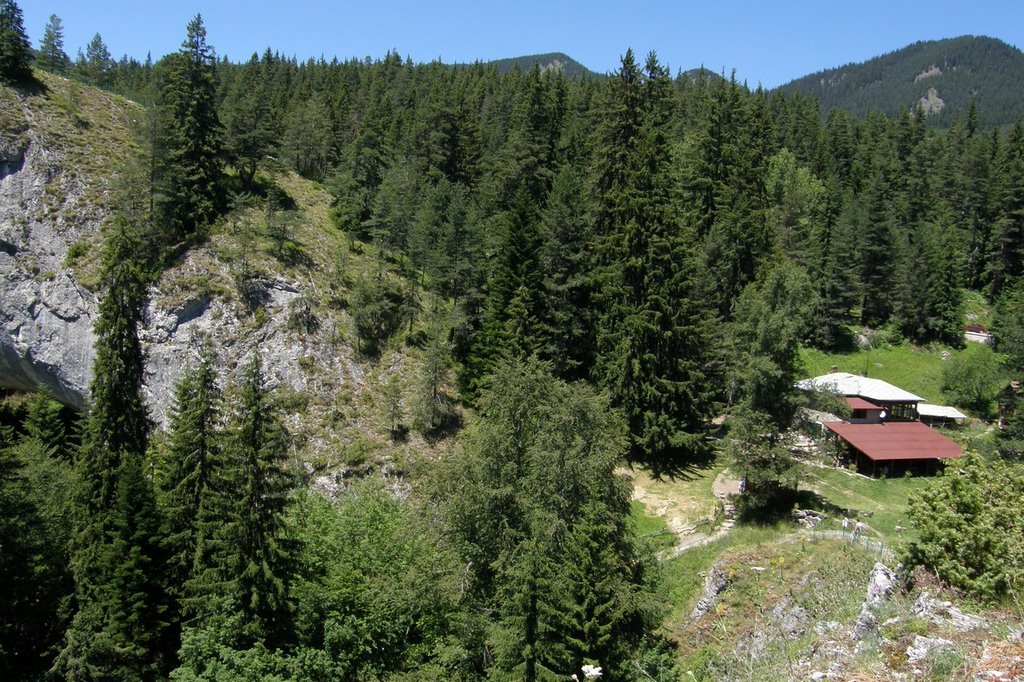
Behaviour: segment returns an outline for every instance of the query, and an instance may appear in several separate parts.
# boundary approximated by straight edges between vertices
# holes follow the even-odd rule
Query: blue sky
[[[61,17],[65,30],[65,49],[72,58],[98,31],[116,59],[125,54],[143,60],[149,51],[155,59],[179,48],[190,17],[201,12],[216,53],[238,62],[267,47],[302,60],[311,57],[382,57],[391,49],[416,61],[464,62],[557,51],[564,52],[597,72],[613,71],[628,46],[643,56],[652,49],[674,71],[702,66],[727,73],[735,68],[738,79],[770,88],[816,70],[864,60],[917,41],[969,34],[992,36],[1024,49],[1024,3],[1020,0],[844,0],[702,0],[641,0],[637,2],[508,0],[498,3],[481,0],[354,2],[347,0],[161,0],[17,0],[23,11],[27,33],[37,46],[50,13]]]

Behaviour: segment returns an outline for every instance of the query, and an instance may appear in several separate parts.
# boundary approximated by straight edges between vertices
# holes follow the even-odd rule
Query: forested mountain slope
[[[902,110],[915,110],[919,105],[927,112],[930,126],[948,127],[955,115],[966,115],[972,101],[976,102],[978,122],[985,127],[1009,125],[1024,116],[1024,52],[995,38],[980,36],[962,36],[955,38],[919,42],[861,63],[847,65],[810,74],[781,86],[778,90],[791,95],[797,93],[818,98],[824,116],[835,110],[842,110],[862,117],[872,110],[891,116]]]
[[[1002,131],[961,116],[941,133],[910,112],[861,118],[835,109],[823,121],[815,99],[766,92],[701,72],[673,77],[653,53],[641,60],[629,49],[609,78],[569,78],[562,71],[410,63],[391,53],[378,60],[297,62],[268,50],[240,64],[217,59],[201,17],[195,16],[178,51],[153,61],[111,60],[98,35],[81,60],[51,59],[43,70],[28,69],[27,37],[0,32],[21,68],[0,70],[5,117],[0,264],[13,289],[3,292],[4,352],[19,389],[48,377],[69,404],[90,404],[68,436],[60,407],[41,394],[0,401],[0,541],[16,550],[0,554],[0,624],[17,644],[0,650],[5,666],[67,679],[438,679],[566,679],[602,668],[611,680],[676,682],[702,641],[683,624],[666,631],[667,593],[681,614],[700,567],[665,588],[655,551],[638,535],[626,463],[677,486],[724,466],[745,483],[734,540],[764,538],[795,504],[858,515],[881,489],[843,503],[806,493],[807,465],[791,447],[801,412],[801,345],[836,351],[856,343],[962,345],[965,291],[996,306],[1001,351],[1015,372],[1024,368],[1024,257],[1024,122]],[[945,507],[941,488],[909,534],[929,541],[912,559],[992,601],[1016,594],[1023,570],[1016,513],[995,509],[1003,544],[987,543],[988,519]],[[1010,403],[1003,432],[989,437],[989,450],[1019,458],[1024,422]],[[762,562],[737,596],[799,559],[762,554],[739,559]],[[726,651],[697,651],[706,678],[734,666]],[[943,563],[962,538],[980,538],[988,549]],[[45,354],[68,339],[93,349],[92,357]],[[46,596],[46,608],[24,609],[6,594]],[[961,561],[978,562],[983,580],[965,581]],[[0,18],[19,23],[13,0],[0,0]],[[1011,464],[979,479],[1017,479]],[[850,609],[818,611],[849,623]],[[845,584],[859,582],[859,555]],[[754,613],[729,609],[745,625]],[[81,300],[69,311],[58,294]]]
[[[500,73],[504,73],[512,69],[517,68],[523,71],[528,71],[537,65],[542,71],[558,71],[568,77],[587,76],[592,76],[596,74],[566,54],[558,52],[533,55],[527,55],[490,61],[485,64],[489,66],[494,66]]]

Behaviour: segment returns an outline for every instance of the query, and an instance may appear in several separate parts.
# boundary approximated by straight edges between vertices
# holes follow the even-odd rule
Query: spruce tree
[[[493,368],[500,358],[509,356],[524,357],[541,352],[546,346],[546,301],[539,261],[541,242],[536,209],[524,185],[517,191],[508,214],[506,229],[493,271],[488,280],[488,298],[482,328],[467,363],[468,384],[475,387]]]
[[[740,296],[730,335],[735,345],[733,349],[730,388],[730,398],[734,401],[729,436],[723,444],[732,470],[746,482],[745,506],[747,511],[758,513],[784,502],[795,492],[798,469],[787,448],[788,434],[803,400],[795,385],[801,371],[799,346],[810,325],[810,314],[814,309],[814,290],[805,272],[787,261],[781,261],[759,281],[748,286]]]
[[[186,588],[195,618],[190,626],[211,631],[219,640],[240,651],[258,645],[273,649],[287,645],[293,637],[291,584],[295,571],[296,546],[287,524],[286,515],[295,481],[285,465],[288,454],[287,434],[266,382],[258,355],[246,367],[238,394],[233,397],[224,454],[223,476],[213,482],[215,493],[205,497],[200,506],[196,554],[192,578]]]
[[[46,25],[37,56],[37,65],[41,68],[57,74],[65,74],[70,59],[64,50],[64,38],[62,22],[57,15],[51,14]]]
[[[461,493],[449,502],[449,522],[456,544],[471,567],[470,593],[496,617],[487,643],[497,653],[490,675],[497,679],[565,679],[589,662],[599,661],[615,679],[626,679],[628,660],[638,641],[655,625],[646,585],[645,568],[628,531],[629,486],[614,472],[626,445],[623,421],[602,396],[582,384],[568,385],[552,377],[548,366],[535,359],[501,361],[486,381],[479,398],[481,421],[463,456],[453,463],[451,482]]]
[[[185,597],[183,587],[191,577],[196,556],[200,519],[207,508],[206,497],[217,494],[214,489],[216,478],[222,474],[223,463],[220,454],[220,394],[217,386],[212,354],[205,347],[200,353],[197,365],[186,370],[177,386],[170,419],[170,427],[161,464],[161,506],[165,520],[164,539],[168,557],[169,590],[180,601]]]
[[[8,84],[19,84],[26,83],[32,79],[32,72],[31,68],[32,54],[30,43],[24,29],[22,11],[14,0],[0,0],[0,82]]]
[[[43,679],[61,645],[70,616],[68,606],[74,587],[69,568],[68,552],[74,515],[71,501],[76,482],[65,451],[64,428],[60,405],[41,392],[30,399],[24,410],[24,433],[19,439],[12,429],[0,425],[0,545],[3,549],[0,553],[0,667],[10,679],[27,680]]]
[[[63,417],[63,406],[42,390],[34,394],[27,406],[24,426],[27,436],[35,439],[45,448],[48,455],[52,457],[66,457],[67,436],[65,423]]]
[[[1001,166],[1002,180],[999,187],[998,204],[998,217],[994,232],[990,262],[989,289],[993,299],[1014,285],[1016,279],[1024,273],[1024,123],[1018,122],[1010,132],[1004,151]]]
[[[417,377],[413,407],[413,426],[422,433],[427,434],[434,432],[447,424],[453,412],[453,400],[444,392],[448,381],[451,352],[448,339],[451,329],[436,310],[429,324],[421,368]]]
[[[589,277],[590,257],[588,237],[592,234],[590,209],[584,176],[569,163],[559,170],[553,181],[541,219],[542,244],[539,255],[544,281],[544,295],[547,302],[547,346],[542,355],[551,360],[555,373],[562,379],[579,379],[588,376],[594,361],[595,346],[593,317],[598,313],[591,304],[593,293],[592,282]]]
[[[9,680],[40,679],[45,671],[53,634],[52,626],[60,623],[58,608],[61,595],[59,589],[60,555],[52,551],[47,533],[48,529],[31,494],[30,483],[18,450],[10,443],[0,442],[0,564],[0,666]]]
[[[904,336],[916,343],[923,344],[934,341],[956,346],[963,343],[963,322],[961,260],[954,240],[955,234],[951,219],[947,216],[940,216],[940,222],[920,225],[916,229],[906,262],[900,288],[893,293],[896,303],[894,315]]]
[[[113,59],[109,50],[99,33],[96,33],[88,44],[84,56],[79,50],[77,68],[82,77],[86,82],[99,87],[105,88],[111,86],[111,70],[113,66]]]
[[[188,25],[186,38],[178,52],[169,58],[167,71],[161,90],[161,103],[164,137],[158,148],[157,161],[158,212],[170,243],[189,236],[209,224],[222,206],[222,129],[217,110],[214,50],[206,41],[206,29],[198,14]]]
[[[277,126],[271,107],[258,56],[254,53],[251,59],[241,70],[229,92],[223,107],[225,114],[225,145],[238,172],[244,190],[252,191],[258,163],[270,152],[278,134]]]
[[[607,143],[618,149],[603,160],[599,178],[615,178],[606,188],[601,180],[597,187],[599,205],[597,226],[604,261],[599,302],[606,307],[598,329],[598,377],[629,422],[632,457],[666,465],[691,459],[703,449],[703,423],[710,408],[705,315],[695,296],[694,263],[678,211],[668,133],[672,113],[671,82],[653,54],[648,59],[644,76],[640,77],[629,53],[609,90],[612,100],[603,130]],[[622,109],[638,105],[642,116],[631,138],[614,139],[622,131]],[[622,171],[602,167],[609,163],[623,166]]]
[[[76,524],[72,562],[77,610],[68,632],[66,644],[55,665],[55,671],[69,679],[153,679],[166,661],[163,646],[164,608],[162,556],[157,547],[158,519],[154,496],[142,468],[151,426],[142,392],[143,356],[139,335],[146,285],[135,260],[139,248],[131,241],[130,228],[119,216],[107,238],[103,262],[105,294],[100,302],[94,370],[91,386],[89,411],[77,463],[80,484],[76,502]]]

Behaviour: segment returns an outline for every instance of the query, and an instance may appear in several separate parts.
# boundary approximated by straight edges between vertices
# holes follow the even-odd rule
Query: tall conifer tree
[[[0,0],[0,82],[11,84],[27,83],[32,77],[31,65],[32,59],[32,50],[23,23],[22,11],[14,0]]]
[[[516,193],[507,216],[505,235],[497,256],[494,269],[488,281],[488,296],[483,325],[468,362],[471,384],[476,385],[495,365],[502,357],[526,357],[545,348],[546,312],[540,261],[541,242],[536,208],[524,184]]]
[[[205,227],[216,215],[222,204],[222,129],[217,110],[216,81],[214,76],[215,56],[213,49],[206,41],[206,29],[199,14],[187,25],[187,36],[179,51],[169,59],[168,70],[162,87],[161,100],[164,136],[157,154],[158,182],[160,201],[158,207],[163,226],[171,243]]]
[[[57,15],[51,14],[46,25],[37,56],[37,65],[41,68],[61,75],[66,71],[69,60],[68,56],[64,50],[64,38],[62,22]]]
[[[195,627],[213,629],[219,639],[240,650],[258,644],[274,650],[288,643],[293,637],[291,583],[295,569],[296,548],[285,519],[294,480],[284,464],[288,454],[287,434],[267,386],[258,355],[245,368],[241,391],[235,396],[225,447],[223,477],[213,483],[216,493],[205,497],[200,506],[196,556],[192,579],[186,588],[194,605],[188,610],[196,615]]]
[[[164,518],[163,540],[167,552],[169,593],[174,600],[172,619],[177,627],[195,614],[185,587],[192,580],[197,564],[202,567],[202,554],[198,551],[200,546],[200,525],[209,523],[212,510],[223,511],[214,498],[224,492],[216,487],[224,474],[221,453],[220,396],[211,352],[203,347],[196,366],[187,370],[177,386],[167,442],[162,461],[160,481],[162,492],[160,500]]]
[[[664,464],[694,457],[703,447],[702,425],[709,409],[704,313],[695,298],[692,257],[678,211],[669,130],[673,110],[672,85],[666,71],[651,54],[641,75],[629,52],[609,88],[609,97],[601,135],[608,148],[600,162],[597,190],[599,203],[597,229],[604,260],[600,296],[608,311],[600,321],[598,372],[601,383],[609,389],[613,402],[625,412],[629,425],[632,457]]]
[[[163,664],[162,638],[165,603],[162,584],[162,556],[157,546],[158,518],[153,493],[142,471],[150,427],[142,386],[144,361],[138,333],[145,297],[145,283],[135,258],[139,248],[130,240],[130,226],[118,217],[107,240],[103,263],[105,292],[100,304],[93,378],[90,388],[90,407],[77,464],[80,481],[72,562],[78,610],[69,629],[66,644],[54,667],[65,679],[153,679]]]

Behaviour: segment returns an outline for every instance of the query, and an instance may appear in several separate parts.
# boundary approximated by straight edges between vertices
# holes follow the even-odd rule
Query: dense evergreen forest
[[[477,65],[412,64],[392,52],[380,60],[297,62],[268,50],[241,63],[218,60],[199,16],[189,24],[180,51],[154,61],[113,60],[99,34],[74,61],[64,53],[61,21],[53,16],[33,54],[13,0],[0,0],[0,76],[20,88],[35,88],[32,66],[121,94],[146,106],[136,164],[124,169],[105,234],[97,351],[88,414],[76,418],[43,395],[4,402],[0,447],[0,665],[12,679],[126,680],[565,679],[601,668],[611,680],[679,680],[674,646],[659,633],[658,564],[630,527],[628,485],[615,471],[625,458],[664,472],[710,456],[709,419],[727,410],[733,415],[726,453],[747,481],[751,505],[786,504],[791,464],[782,437],[797,412],[798,347],[848,348],[862,326],[917,343],[961,344],[965,289],[1000,302],[1000,321],[1008,330],[1024,313],[1024,122],[1007,131],[981,128],[975,107],[940,132],[926,126],[923,112],[858,117],[835,109],[823,120],[816,99],[752,91],[734,79],[670,74],[653,53],[642,60],[627,49],[618,70],[604,79]],[[377,275],[359,284],[351,306],[367,358],[405,324],[424,326],[426,400],[414,421],[424,432],[449,430],[450,405],[437,396],[443,368],[455,368],[460,400],[477,414],[455,457],[438,465],[411,498],[399,499],[368,480],[336,504],[304,490],[302,471],[291,462],[282,411],[256,357],[225,386],[216,380],[217,348],[197,354],[178,388],[168,431],[154,433],[143,399],[143,353],[138,334],[147,284],[238,205],[258,206],[272,216],[290,201],[273,178],[291,170],[330,188],[334,227],[375,247]],[[1024,367],[1024,351],[1008,334],[1004,351]],[[1013,428],[1004,442],[1007,455],[1021,450]]]

